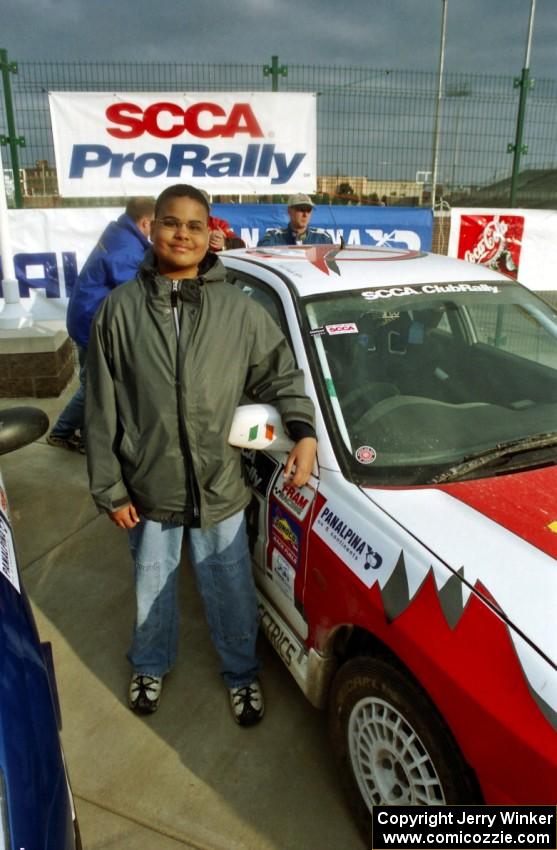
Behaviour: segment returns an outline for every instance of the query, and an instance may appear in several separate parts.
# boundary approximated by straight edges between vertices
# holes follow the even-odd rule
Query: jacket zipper
[[[178,394],[179,412],[180,416],[179,421],[179,426],[186,457],[186,470],[193,507],[193,514],[194,520],[199,520],[200,514],[199,506],[197,496],[197,484],[194,476],[192,455],[190,449],[184,422],[184,414],[181,391]],[[177,347],[176,374],[177,378],[181,378],[178,360],[179,352],[180,323],[178,307],[178,296],[179,280],[172,280],[171,303],[176,333]]]

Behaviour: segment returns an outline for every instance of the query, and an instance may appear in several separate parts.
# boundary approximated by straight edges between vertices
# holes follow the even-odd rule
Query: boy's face
[[[151,224],[151,235],[153,250],[158,261],[158,272],[172,279],[193,278],[197,276],[199,264],[208,250],[209,235],[207,210],[202,204],[191,198],[185,197],[169,198]]]

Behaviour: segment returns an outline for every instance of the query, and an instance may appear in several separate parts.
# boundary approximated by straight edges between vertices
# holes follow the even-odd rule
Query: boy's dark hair
[[[162,207],[169,199],[173,198],[186,197],[196,201],[202,205],[206,210],[208,216],[210,213],[210,209],[208,201],[203,192],[193,186],[186,184],[176,184],[166,188],[158,197],[155,204],[155,217],[157,217]]]
[[[125,213],[135,222],[136,222],[145,217],[152,217],[155,209],[155,199],[152,197],[145,197],[139,196],[129,198],[125,208]]]

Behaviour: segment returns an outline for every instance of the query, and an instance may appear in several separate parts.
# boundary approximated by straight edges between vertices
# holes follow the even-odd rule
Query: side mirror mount
[[[262,404],[250,404],[237,407],[235,411],[228,439],[229,444],[242,448],[253,450],[264,450],[272,452],[289,452],[295,443],[286,433],[279,413],[272,405]]]

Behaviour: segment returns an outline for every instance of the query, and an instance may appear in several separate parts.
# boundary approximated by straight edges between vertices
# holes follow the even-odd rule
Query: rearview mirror
[[[231,445],[252,450],[265,450],[273,452],[289,452],[295,443],[286,433],[279,413],[273,406],[265,404],[250,404],[237,407],[233,419],[228,440]]]

